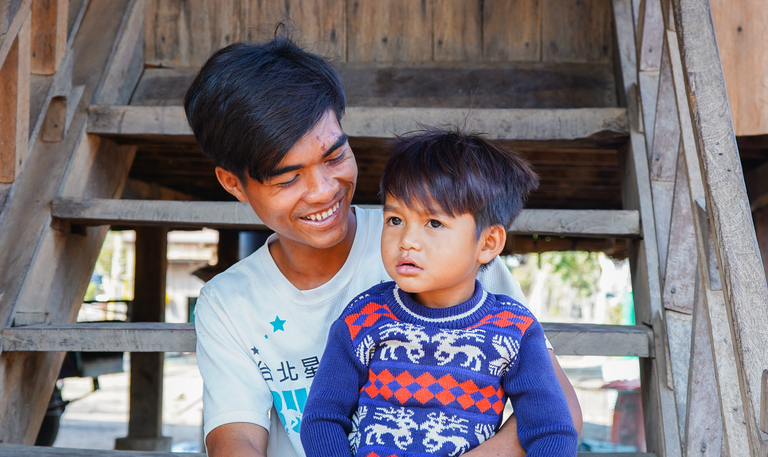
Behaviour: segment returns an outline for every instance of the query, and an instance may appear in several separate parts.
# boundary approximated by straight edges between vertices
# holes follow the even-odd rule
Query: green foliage
[[[99,291],[98,289],[98,285],[96,283],[90,282],[88,285],[87,289],[85,294],[84,301],[91,301],[95,300],[95,298]]]
[[[553,273],[558,275],[563,283],[578,291],[579,298],[587,298],[597,292],[597,283],[600,278],[601,268],[596,254],[592,253],[577,251],[567,251],[565,252],[548,252],[540,254],[540,260],[553,266]]]

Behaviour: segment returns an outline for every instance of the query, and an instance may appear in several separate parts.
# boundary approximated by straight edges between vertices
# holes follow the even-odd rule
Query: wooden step
[[[482,108],[558,108],[617,107],[617,95],[613,65],[609,62],[516,62],[512,61],[494,62],[398,62],[335,62],[335,68],[341,80],[348,106],[392,107],[419,106],[458,108],[472,106]],[[188,89],[199,71],[200,67],[146,67],[131,99],[130,105],[180,106]]]
[[[9,457],[179,457],[179,453],[144,451],[125,451],[78,449],[45,447],[26,446],[0,443],[0,454]],[[656,454],[648,453],[601,453],[599,457],[656,457]],[[206,454],[196,453],[184,453],[183,457],[204,457]],[[594,453],[578,453],[578,457],[587,457],[594,456]]]
[[[163,226],[175,228],[221,228],[266,229],[262,222],[247,204],[236,202],[200,202],[59,198],[52,202],[52,214],[54,218],[76,225],[91,226],[105,225],[122,226]],[[513,234],[535,234],[555,236],[577,235],[586,237],[637,238],[640,233],[639,213],[635,211],[613,210],[524,210],[509,230]],[[364,207],[380,209],[380,206],[366,205]]]
[[[1,332],[3,351],[71,351],[94,352],[194,352],[196,341],[193,324],[145,323],[111,323],[83,323],[44,325],[6,328]],[[647,326],[630,326],[587,324],[543,323],[546,334],[558,355],[634,356],[651,357],[652,335]]]
[[[544,141],[569,141],[595,139],[626,138],[629,131],[626,109],[622,108],[527,109],[477,109],[443,108],[348,107],[342,123],[344,131],[351,137],[376,138],[387,138],[419,129],[421,125],[464,125],[469,112],[467,126],[471,129],[485,133],[491,139],[529,142]],[[192,134],[181,106],[91,105],[88,109],[88,133],[106,136],[149,141],[156,140],[160,137],[191,138]]]
[[[28,446],[13,444],[8,444],[0,443],[0,455],[7,457],[177,457],[182,454],[177,453],[153,451],[126,451],[60,448],[37,446]],[[183,457],[206,457],[205,453],[184,453]],[[623,457],[631,454],[622,454]]]

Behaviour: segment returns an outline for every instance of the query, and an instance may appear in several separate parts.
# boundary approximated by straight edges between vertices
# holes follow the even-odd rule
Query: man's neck
[[[347,232],[343,240],[330,248],[320,249],[290,240],[282,240],[278,234],[278,239],[269,246],[269,251],[282,274],[299,290],[307,290],[316,288],[328,282],[341,270],[349,255],[355,238],[357,223],[354,211],[350,208],[349,223]]]

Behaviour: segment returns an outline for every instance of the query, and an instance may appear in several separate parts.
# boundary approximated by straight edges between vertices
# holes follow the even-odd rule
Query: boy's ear
[[[481,248],[478,257],[478,261],[482,264],[488,263],[501,253],[506,243],[506,231],[501,225],[496,225],[484,229],[481,238]]]
[[[247,203],[248,202],[243,185],[237,175],[232,172],[217,166],[215,169],[215,173],[218,180],[224,189],[235,197],[241,202]]]

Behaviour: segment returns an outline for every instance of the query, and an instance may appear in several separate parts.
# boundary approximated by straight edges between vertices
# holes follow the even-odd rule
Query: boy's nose
[[[421,250],[421,244],[414,230],[410,230],[406,229],[401,238],[400,245],[400,249],[404,251],[413,250],[417,251]]]

